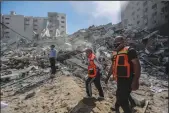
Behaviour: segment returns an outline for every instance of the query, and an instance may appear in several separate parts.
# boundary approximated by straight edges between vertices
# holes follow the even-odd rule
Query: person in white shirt
[[[56,55],[56,50],[54,49],[55,47],[55,45],[51,45],[51,50],[49,56],[50,63],[51,69],[51,73],[53,76],[56,72],[56,66],[55,66],[57,54]]]

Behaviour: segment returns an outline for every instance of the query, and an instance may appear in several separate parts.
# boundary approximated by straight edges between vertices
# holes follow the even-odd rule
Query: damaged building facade
[[[61,13],[53,12],[48,12],[48,17],[40,17],[26,16],[17,14],[13,11],[11,11],[9,15],[4,14],[6,15],[1,14],[1,23],[5,25],[5,26],[1,26],[2,28],[1,33],[2,31],[1,36],[2,38],[11,39],[9,38],[20,37],[16,33],[11,30],[13,30],[19,33],[23,36],[30,38],[30,39],[34,37],[36,33],[36,35],[38,35],[45,29],[48,23],[54,26],[48,26],[49,30],[50,28],[50,33],[51,37],[55,35],[57,33],[52,33],[52,29],[54,31],[56,31],[57,28],[62,34],[66,34],[66,15]],[[5,27],[6,25],[8,27]]]
[[[149,29],[149,30],[158,28],[163,27],[168,25],[169,15],[169,2],[167,1],[128,1],[126,6],[124,8],[121,3],[121,16],[122,24],[124,28],[129,27],[129,26],[137,28],[138,27],[143,29],[144,28]],[[162,31],[164,31],[163,29]]]

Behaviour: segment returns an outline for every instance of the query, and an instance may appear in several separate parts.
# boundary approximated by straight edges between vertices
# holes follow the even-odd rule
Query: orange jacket
[[[112,73],[113,71],[112,75],[113,73],[113,77],[117,82],[117,77],[128,78],[129,78],[131,74],[130,73],[130,65],[128,61],[128,51],[129,47],[127,46],[125,47],[121,50],[118,52],[114,51],[113,54],[113,65],[112,69],[113,67]]]
[[[96,66],[94,62],[94,60],[96,56],[92,53],[93,54],[89,55],[88,59],[89,59],[88,72],[88,76],[92,78],[96,76],[97,72],[96,71]]]

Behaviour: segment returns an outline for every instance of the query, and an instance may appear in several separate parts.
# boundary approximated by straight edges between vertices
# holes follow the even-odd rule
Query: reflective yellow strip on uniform
[[[129,52],[127,51],[122,51],[118,52],[118,54],[123,54],[121,53],[127,54]]]

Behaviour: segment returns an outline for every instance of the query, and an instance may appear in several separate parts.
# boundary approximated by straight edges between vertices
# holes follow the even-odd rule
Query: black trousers
[[[115,109],[118,110],[120,106],[121,106],[124,112],[125,113],[131,113],[131,109],[130,105],[132,106],[135,106],[135,103],[130,94],[131,92],[131,84],[130,84],[126,83],[128,84],[119,85],[117,86],[116,97]],[[130,104],[128,103],[130,102]]]
[[[56,73],[56,69],[55,64],[56,63],[55,58],[50,58],[49,61],[50,59],[51,72],[51,74],[55,74]]]
[[[86,92],[88,96],[92,96],[92,92],[91,83],[94,82],[95,86],[97,89],[99,93],[99,96],[104,97],[104,95],[102,87],[100,81],[101,74],[100,71],[97,71],[97,74],[95,78],[88,77],[86,81]]]

